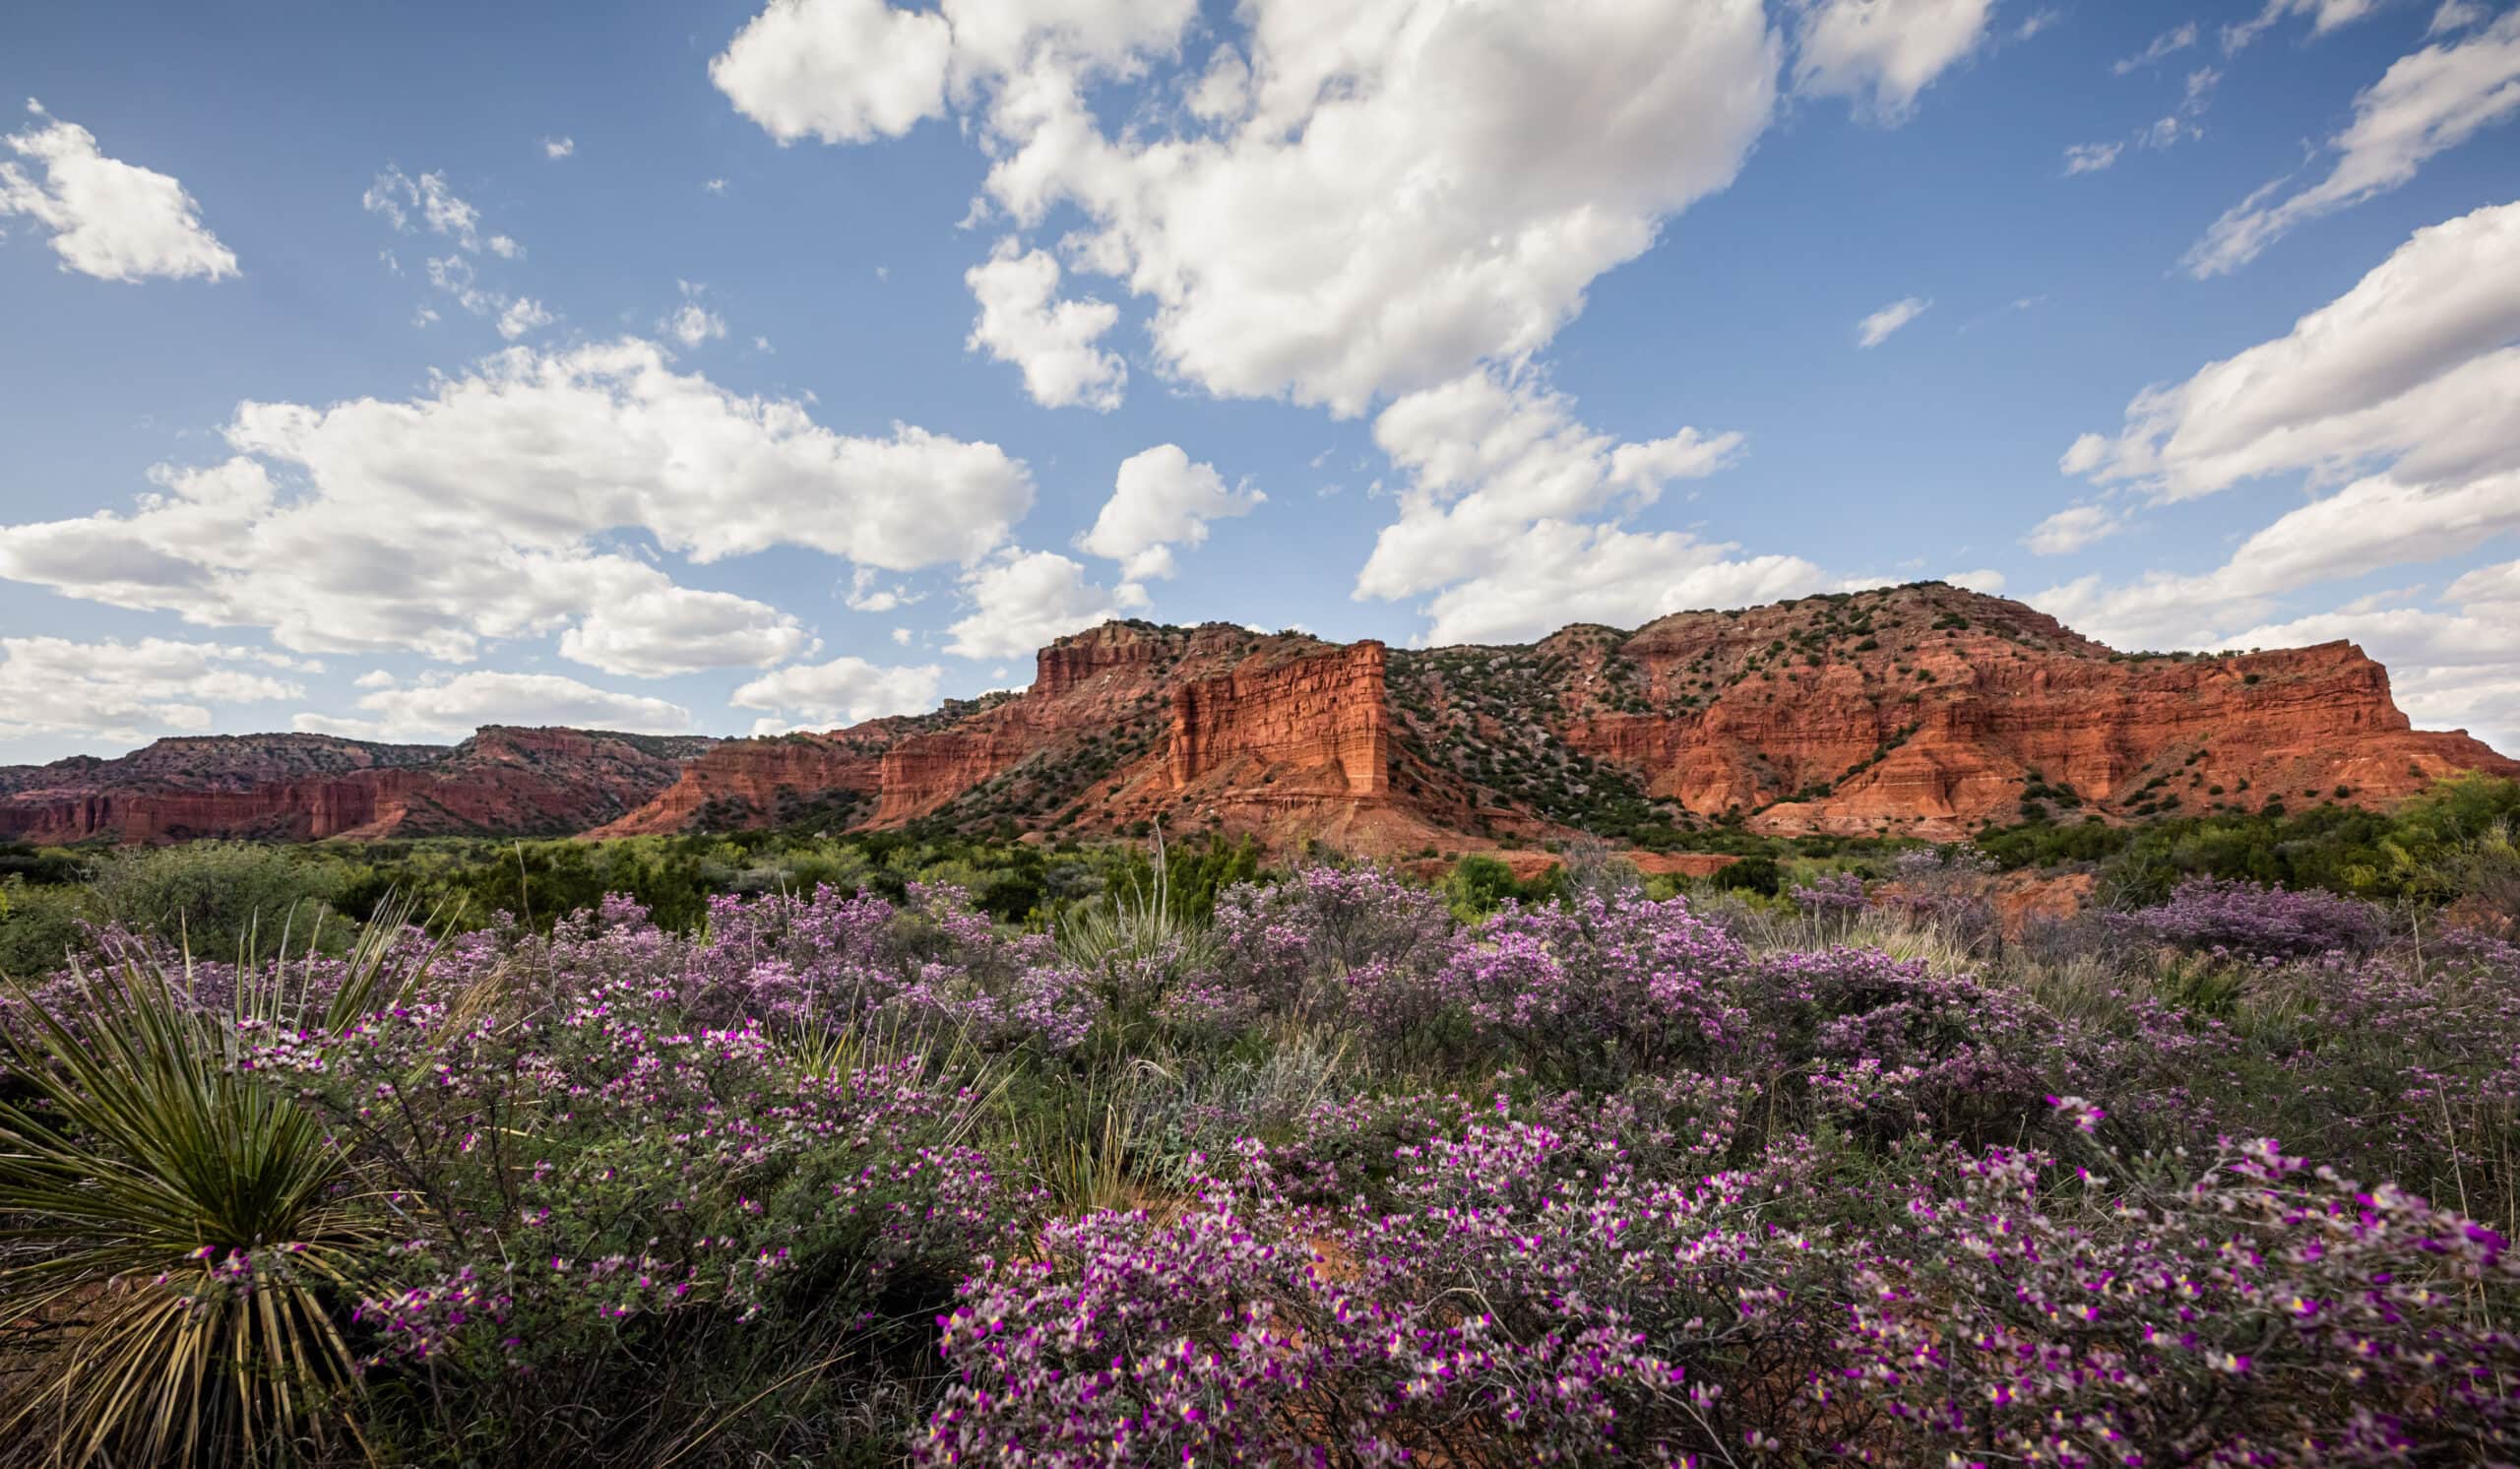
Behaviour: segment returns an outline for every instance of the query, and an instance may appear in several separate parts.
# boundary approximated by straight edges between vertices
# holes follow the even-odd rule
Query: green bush
[[[80,947],[85,926],[95,917],[90,894],[84,886],[34,884],[14,873],[0,884],[0,977],[32,979],[62,968],[66,954]]]
[[[1476,853],[1463,856],[1443,883],[1447,904],[1460,921],[1473,924],[1498,912],[1509,901],[1532,904],[1548,902],[1564,895],[1567,871],[1563,863],[1551,866],[1529,880],[1516,880],[1509,864],[1496,858]]]
[[[2276,800],[2256,810],[2161,817],[2132,826],[2031,824],[1978,832],[1975,844],[2006,868],[2099,862],[2104,900],[2143,905],[2160,902],[2185,877],[2200,875],[2331,891],[2386,901],[2447,902],[2467,891],[2452,860],[2501,827],[2520,825],[2520,782],[2471,774],[2442,783],[2388,812],[2326,804],[2295,812]]]
[[[388,1238],[365,1195],[353,1187],[337,1129],[284,1089],[264,1084],[252,1061],[259,1031],[331,1037],[398,994],[424,970],[394,960],[399,925],[383,924],[359,941],[319,1001],[311,954],[300,977],[285,962],[244,979],[229,1010],[194,1006],[188,969],[130,939],[107,940],[98,969],[82,966],[69,991],[14,990],[19,1022],[0,1030],[0,1062],[24,1091],[0,1108],[0,1210],[16,1252],[0,1275],[0,1322],[8,1322],[15,1369],[34,1365],[41,1390],[20,1394],[0,1429],[52,1443],[56,1463],[277,1463],[329,1449],[332,1412],[355,1388],[357,1370],[338,1317],[362,1254]],[[198,869],[252,873],[230,854],[216,854]],[[156,863],[157,894],[186,892]]]
[[[1779,896],[1783,886],[1783,872],[1774,857],[1761,855],[1745,857],[1721,868],[1708,881],[1720,890],[1752,892],[1767,897]]]
[[[311,938],[319,948],[336,951],[348,943],[352,926],[334,911],[351,873],[344,864],[298,849],[234,842],[206,842],[117,853],[97,863],[88,892],[96,920],[189,946],[194,954],[225,958],[248,952],[259,962],[287,949],[303,950]]]
[[[1473,854],[1462,857],[1445,882],[1446,902],[1467,923],[1493,914],[1513,895],[1519,886],[1509,866],[1500,860],[1482,855]]]

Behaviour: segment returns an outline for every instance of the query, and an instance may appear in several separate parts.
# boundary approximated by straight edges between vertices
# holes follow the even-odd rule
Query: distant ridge
[[[2119,655],[2023,605],[1937,582],[1731,610],[1678,612],[1632,631],[1578,624],[1530,645],[1402,650],[1213,625],[1111,622],[1041,649],[1034,685],[1013,697],[826,734],[729,741],[691,763],[675,785],[598,835],[820,820],[834,828],[926,823],[970,831],[1115,833],[1164,817],[1168,830],[1249,832],[1281,847],[1312,839],[1379,855],[1586,832],[1630,842],[1732,817],[1763,832],[1899,833],[1945,839],[2038,808],[2115,820],[2312,798],[2386,805],[2461,770],[2520,775],[2520,766],[2461,733],[2416,733],[2392,701],[2385,671],[2348,643],[2229,657]]]
[[[0,767],[0,837],[58,843],[86,841],[158,842],[214,837],[290,840],[443,835],[567,835],[620,815],[673,784],[686,760],[716,744],[715,739],[564,729],[492,726],[457,745],[388,744],[307,734],[172,737],[111,760],[80,756],[37,766]]]
[[[1633,630],[1576,624],[1530,645],[1404,650],[1235,627],[1113,621],[1042,648],[1030,688],[827,733],[724,741],[491,727],[457,747],[387,745],[291,734],[165,741],[117,759],[0,769],[0,834],[46,841],[653,833],[798,824],[826,830],[907,827],[1014,834],[1249,833],[1278,848],[1315,840],[1370,856],[1594,833],[1619,843],[1657,843],[1721,820],[1771,833],[1905,834],[1943,839],[2033,812],[2119,821],[2290,801],[2388,805],[2463,770],[2520,776],[2518,763],[2461,733],[2417,733],[2392,701],[2386,671],[2348,642],[2232,656],[2117,654],[2021,604],[1932,582],[1731,610],[1678,612]]]

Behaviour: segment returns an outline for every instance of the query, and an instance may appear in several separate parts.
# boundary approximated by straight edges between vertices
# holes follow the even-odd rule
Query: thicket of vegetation
[[[1069,839],[1043,843],[897,831],[832,836],[793,829],[638,838],[598,842],[445,840],[290,846],[210,843],[138,852],[0,845],[0,975],[48,973],[87,925],[115,925],[229,958],[249,936],[267,958],[293,921],[300,941],[319,908],[360,924],[393,892],[409,897],[434,932],[486,927],[507,914],[538,929],[614,892],[635,898],[661,926],[682,932],[702,923],[715,897],[833,888],[902,899],[913,882],[953,884],[1000,923],[1045,925],[1081,899],[1150,879],[1145,845]],[[1978,832],[1972,845],[2001,868],[2093,868],[2101,907],[2138,907],[2163,901],[2181,879],[2202,876],[2324,890],[2390,903],[2441,904],[2460,892],[2519,885],[2520,783],[2471,775],[2385,813],[2333,804],[2160,818],[2134,825],[2046,819]],[[1735,855],[1744,861],[1698,884],[1658,878],[1655,897],[1696,889],[1777,897],[1838,870],[1877,879],[1922,843],[1896,838],[1773,837],[1723,824],[1685,835],[1684,850]],[[1493,857],[1425,850],[1451,869],[1441,884],[1462,918],[1482,917],[1506,900],[1547,901],[1565,890],[1563,872],[1518,883]],[[1173,885],[1197,915],[1221,888],[1259,875],[1264,858],[1252,844],[1201,839],[1172,846]],[[319,946],[340,950],[351,930],[335,921]]]
[[[22,853],[12,924],[36,892],[101,905],[71,965],[0,991],[0,1463],[622,1464],[918,1463],[2492,1464],[2520,1456],[2520,968],[2495,793],[2463,787],[2405,819],[2406,890],[2451,897],[2478,927],[2343,894],[2185,876],[2157,901],[2000,935],[1989,901],[1995,863],[1972,849],[1761,853],[1680,899],[1594,850],[1532,885],[1476,857],[1431,887],[1353,864],[1260,871],[1250,850],[1209,845],[1155,867],[1141,851],[679,841],[365,854],[209,846],[118,858],[81,882]],[[671,925],[625,895],[564,913],[580,883],[636,882],[678,896],[717,885]],[[263,904],[333,897],[344,915],[276,943]],[[432,933],[412,923],[430,892],[489,911]],[[358,903],[383,871],[409,876],[415,897]]]
[[[511,920],[539,931],[613,893],[632,897],[660,926],[682,932],[704,924],[714,898],[812,890],[822,886],[902,900],[913,883],[948,884],[969,893],[976,908],[1002,923],[1043,925],[1083,897],[1151,878],[1148,849],[1138,844],[1044,844],[879,833],[832,837],[781,832],[742,832],[712,836],[649,836],[601,841],[439,839],[366,844],[270,845],[216,841],[137,851],[0,848],[0,975],[48,973],[87,926],[113,926],[190,946],[200,955],[232,958],[248,937],[268,957],[291,921],[301,941],[319,909],[337,916],[318,946],[337,951],[346,944],[352,924],[365,923],[391,895],[406,899],[433,933],[477,930]],[[1207,841],[1172,850],[1172,885],[1203,912],[1221,886],[1258,874],[1262,856],[1253,844]]]
[[[2324,890],[2385,901],[2442,902],[2466,886],[2491,881],[2489,869],[2510,853],[2514,828],[2520,828],[2520,782],[2470,775],[2446,782],[2385,813],[2321,801],[2297,810],[2278,800],[2256,811],[2160,817],[2130,825],[2044,820],[1978,833],[1974,844],[2006,868],[2091,862],[2104,873],[2103,895],[2126,903],[2158,902],[2185,877],[2201,875]]]

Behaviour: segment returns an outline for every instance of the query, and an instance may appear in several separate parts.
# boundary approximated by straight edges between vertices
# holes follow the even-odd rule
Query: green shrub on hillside
[[[1476,923],[1500,911],[1508,901],[1530,905],[1555,901],[1566,893],[1566,866],[1561,862],[1526,880],[1516,879],[1510,866],[1499,859],[1478,854],[1462,856],[1442,884],[1446,901],[1455,917],[1465,923]]]

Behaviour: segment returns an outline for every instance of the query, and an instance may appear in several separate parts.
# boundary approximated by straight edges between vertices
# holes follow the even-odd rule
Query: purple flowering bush
[[[1762,927],[1602,884],[1465,924],[1435,894],[1367,868],[1311,867],[1221,893],[1210,919],[1150,899],[1028,931],[994,923],[956,888],[914,885],[901,903],[833,890],[721,899],[685,933],[620,897],[553,925],[238,970],[115,937],[136,979],[113,1005],[72,977],[7,994],[0,1165],[0,1363],[78,1386],[77,1353],[8,1283],[76,1258],[94,1296],[187,1320],[290,1300],[325,1343],[312,1376],[274,1352],[215,1368],[207,1384],[263,1383],[263,1439],[213,1424],[225,1458],[524,1464],[966,1463],[2480,1464],[2520,1460],[2520,1268],[2503,1244],[2520,1192],[2520,950],[2483,934],[2393,931],[2369,909],[2225,884],[2000,950],[1981,942],[1984,870],[1965,857],[1908,863],[1875,909],[1853,878],[1804,887],[1801,919]],[[63,1056],[129,1054],[175,1017],[225,1105],[284,1123],[309,1188],[268,1227],[185,1225],[142,1271],[103,1225],[32,1224],[70,1178],[130,1180],[158,1218],[212,1220],[237,1179],[133,1126],[57,1122],[117,1083]],[[82,1389],[39,1399],[22,1441],[57,1441]]]
[[[2077,1464],[2374,1464],[2500,1458],[2520,1442],[2520,1418],[2511,1389],[2520,1343],[2503,1329],[2520,1272],[2500,1234],[2387,1185],[2365,1189],[2260,1141],[2228,1147],[2190,1181],[2150,1170],[2124,1182],[2010,1150],[1949,1160],[1908,1187],[1905,1229],[1883,1239],[1885,1259],[1859,1267],[1829,1373],[1814,1385],[1917,1462],[1941,1449],[1965,1462],[2027,1461]]]
[[[393,1240],[371,1264],[347,1312],[380,1404],[461,1404],[461,1441],[505,1463],[628,1454],[678,1412],[695,1412],[739,1364],[765,1373],[792,1352],[846,1353],[856,1372],[825,1374],[799,1400],[842,1418],[928,1350],[923,1322],[976,1257],[1004,1244],[1026,1201],[969,1137],[984,1104],[968,1077],[915,1049],[837,1068],[776,989],[778,1025],[751,1016],[709,1025],[726,1004],[706,944],[687,954],[626,910],[609,905],[603,916],[560,926],[548,947],[525,943],[486,953],[337,1035],[264,1037],[251,1063],[316,1114],[388,1190]],[[793,1447],[827,1443],[833,1429],[800,1421],[777,1439]],[[430,1440],[458,1430],[421,1415]]]
[[[1562,903],[1535,909],[1509,908],[1457,947],[1434,981],[1440,993],[1481,1039],[1550,1083],[1609,1085],[1643,1072],[1683,1067],[1702,1070],[1708,1057],[1746,1039],[1746,1018],[1737,999],[1738,980],[1750,957],[1722,927],[1697,919],[1682,900],[1612,902],[1587,891]]]
[[[2388,932],[2384,914],[2368,902],[2319,890],[2286,890],[2243,880],[2225,881],[2199,876],[2181,882],[2167,902],[2127,916],[2124,921],[2135,932],[2164,945],[2259,961],[2309,958],[2333,952],[2362,955],[2377,947]]]
[[[1315,865],[1299,869],[1278,884],[1237,886],[1220,895],[1214,918],[1220,982],[1250,997],[1256,1008],[1283,1015],[1343,1020],[1362,1015],[1387,1033],[1404,1030],[1416,1016],[1403,996],[1431,995],[1437,989],[1434,978],[1454,956],[1458,926],[1440,895],[1370,867],[1345,868]],[[1384,1003],[1378,1014],[1368,1009],[1375,999]]]
[[[1778,1288],[1763,1266],[1795,1263],[1754,1222],[1755,1198],[1778,1185],[1766,1177],[1651,1185],[1623,1171],[1598,1178],[1555,1157],[1567,1146],[1547,1129],[1510,1123],[1473,1128],[1405,1157],[1397,1212],[1357,1222],[1285,1205],[1258,1165],[1235,1186],[1214,1185],[1177,1220],[1109,1212],[1055,1226],[1045,1257],[978,1276],[943,1325],[946,1355],[959,1372],[918,1449],[921,1463],[999,1461],[1021,1452],[1054,1463],[1229,1463],[1611,1462],[1628,1453],[1670,1460],[1725,1432],[1736,1411],[1691,1364],[1824,1336],[1827,1299]]]
[[[1870,899],[1864,878],[1858,872],[1840,871],[1823,875],[1793,888],[1789,897],[1814,935],[1826,942],[1843,942],[1869,909]]]
[[[1179,1218],[1105,1212],[1053,1226],[1041,1255],[982,1272],[941,1324],[956,1377],[918,1449],[924,1464],[1033,1458],[1049,1463],[1742,1462],[2397,1463],[2520,1445],[2510,1389],[2520,1344],[2491,1323],[2520,1303],[2520,1270],[2496,1233],[2387,1187],[2365,1191],[2259,1143],[2217,1157],[2195,1179],[2116,1182],[2033,1152],[1925,1150],[1877,1197],[1849,1204],[1838,1193],[1856,1183],[1801,1147],[1783,1147],[1751,1169],[1659,1181],[1604,1157],[1599,1142],[1512,1121],[1482,1122],[1405,1153],[1391,1208],[1353,1218],[1285,1204],[1263,1165],[1207,1191]]]

